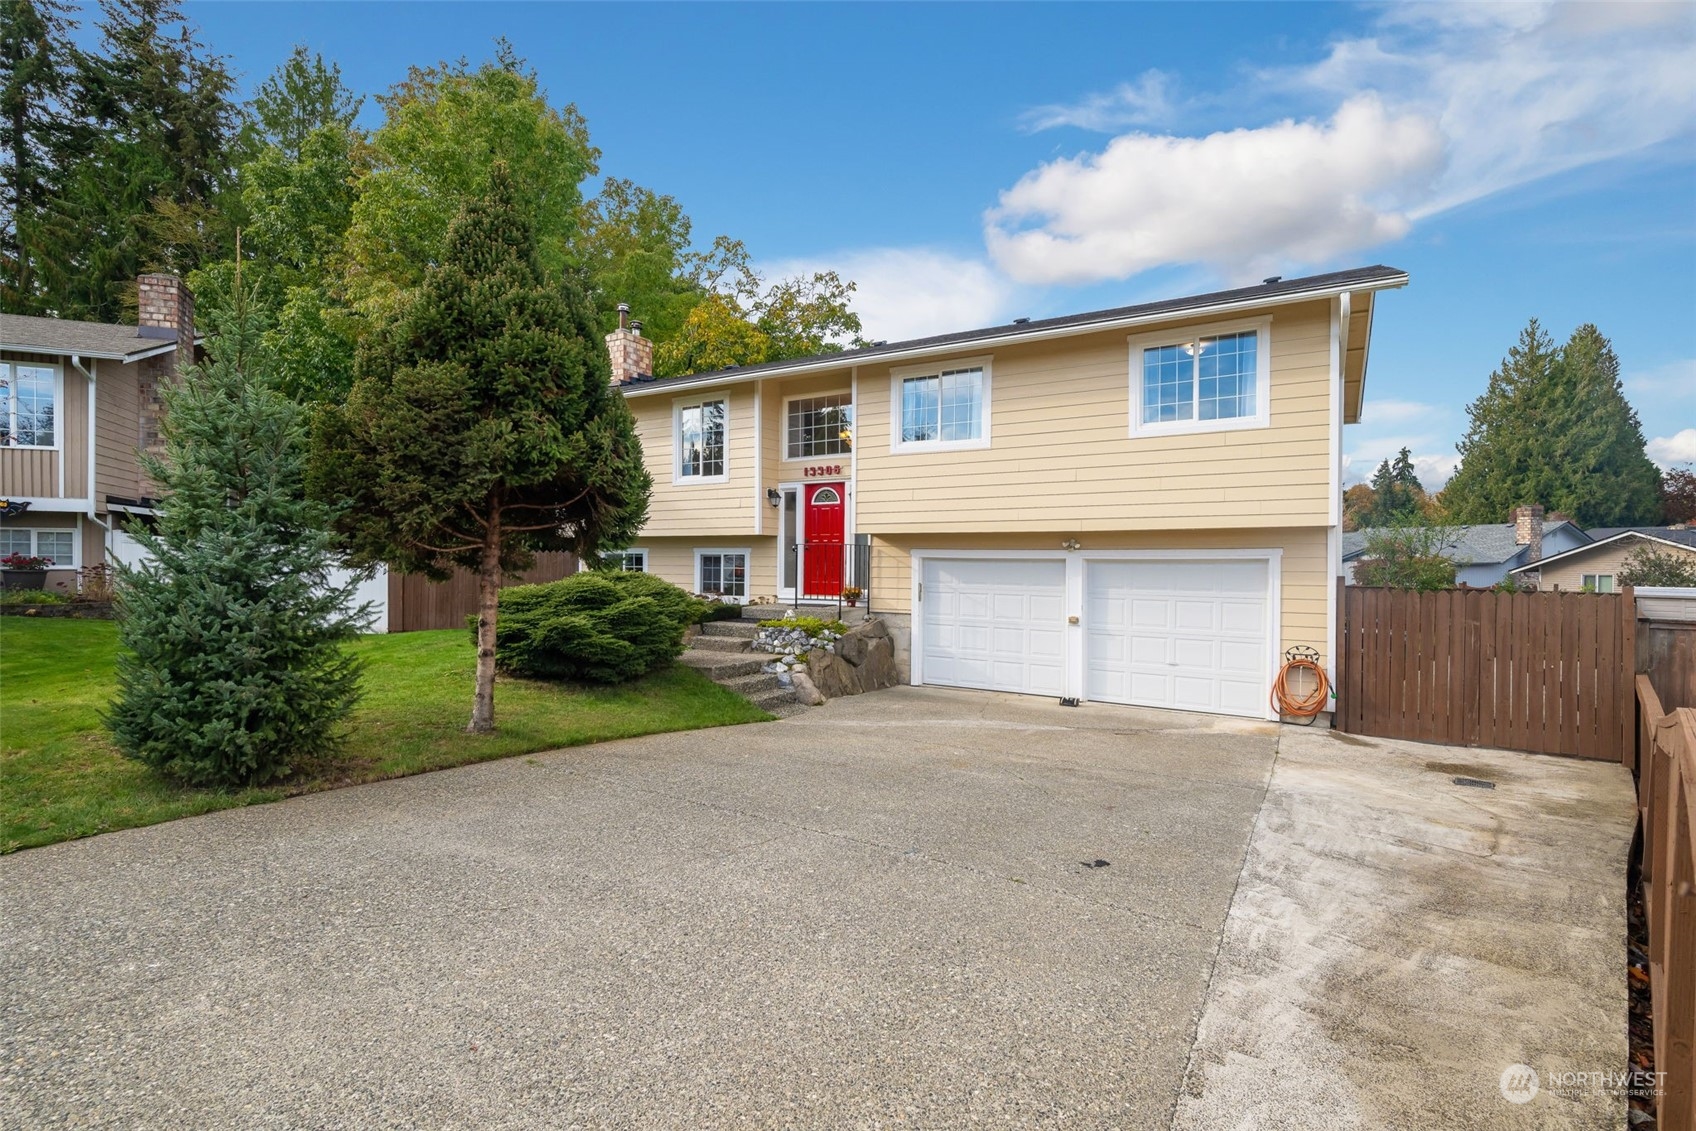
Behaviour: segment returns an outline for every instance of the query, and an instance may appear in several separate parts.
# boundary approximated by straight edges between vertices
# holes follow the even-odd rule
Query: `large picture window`
[[[896,417],[893,448],[919,450],[985,446],[989,441],[990,379],[987,361],[972,361],[928,372],[909,370],[895,374],[894,409]]]
[[[57,401],[58,373],[53,367],[0,363],[0,446],[52,448],[56,446],[58,409]]]
[[[724,400],[713,400],[677,407],[676,437],[678,456],[677,477],[681,480],[702,480],[723,479],[726,475],[726,438],[727,404]]]
[[[852,446],[853,407],[848,393],[794,399],[787,403],[785,432],[786,436],[785,459],[794,460],[848,454]]]
[[[747,597],[747,577],[748,555],[747,551],[711,551],[701,550],[696,552],[696,570],[697,592],[709,596],[743,598]]]
[[[1254,325],[1132,340],[1132,432],[1191,431],[1257,426],[1268,423],[1269,369],[1266,326]]]
[[[67,529],[34,529],[0,526],[0,558],[16,554],[26,557],[40,557],[51,559],[51,568],[64,569],[76,568],[75,553],[75,531]]]

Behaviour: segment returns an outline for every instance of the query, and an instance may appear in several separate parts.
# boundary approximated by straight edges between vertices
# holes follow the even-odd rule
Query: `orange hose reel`
[[[1281,715],[1310,721],[1327,707],[1331,697],[1328,677],[1318,662],[1319,653],[1313,649],[1299,646],[1286,652],[1286,659],[1273,682],[1270,698],[1271,705]],[[1298,693],[1293,690],[1292,682],[1312,683],[1306,691]],[[1306,678],[1291,679],[1298,673],[1309,673]]]

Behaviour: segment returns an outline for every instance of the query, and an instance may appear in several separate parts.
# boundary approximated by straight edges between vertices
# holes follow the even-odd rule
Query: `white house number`
[[[841,465],[820,465],[818,466],[809,466],[804,469],[804,475],[809,478],[816,477],[841,476],[842,472]]]

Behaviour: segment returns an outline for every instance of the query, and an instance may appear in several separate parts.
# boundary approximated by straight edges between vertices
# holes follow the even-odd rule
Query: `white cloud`
[[[1443,406],[1402,400],[1369,398],[1364,405],[1362,427],[1389,424],[1398,424],[1411,421],[1428,424],[1446,421],[1450,415],[1450,410]]]
[[[1012,277],[1026,283],[1077,283],[1126,276],[1163,264],[1203,261],[1233,278],[1247,279],[1292,260],[1318,262],[1405,235],[1410,221],[1394,204],[1439,171],[1444,143],[1431,122],[1416,116],[1391,114],[1375,95],[1349,99],[1326,124],[1286,121],[1260,129],[1242,129],[1195,138],[1130,134],[1114,139],[1101,154],[1057,160],[1023,177],[986,216],[985,238],[992,258]]]
[[[1025,175],[985,216],[986,243],[994,260],[1021,282],[1078,282],[1124,277],[1161,264],[1200,263],[1237,278],[1331,262],[1399,238],[1417,221],[1487,195],[1572,169],[1642,152],[1696,132],[1696,7],[1681,4],[1425,4],[1388,7],[1372,35],[1340,40],[1317,65],[1259,72],[1237,94],[1245,107],[1291,96],[1315,104],[1316,116],[1197,137],[1132,133],[1115,139],[1100,152],[1053,161]],[[1109,123],[1118,112],[1129,125],[1145,125],[1172,109],[1162,84],[1138,83],[1064,107],[1040,107],[1028,120],[1058,124]]]
[[[1664,468],[1679,464],[1696,462],[1696,428],[1685,428],[1668,437],[1657,437],[1649,439],[1646,444],[1646,450],[1651,459]]]
[[[774,278],[819,270],[835,270],[858,286],[851,304],[863,321],[862,335],[870,340],[896,341],[958,330],[974,329],[1007,320],[1020,291],[985,262],[929,248],[881,248],[759,265],[761,275]]]
[[[1418,454],[1418,448],[1393,438],[1386,441],[1369,441],[1359,450],[1345,454],[1343,458],[1343,482],[1345,487],[1368,481],[1382,462],[1395,456],[1404,445],[1410,448],[1414,470],[1423,487],[1429,492],[1441,490],[1458,466],[1459,456],[1454,454]],[[1420,437],[1421,442],[1434,443],[1429,437]]]
[[[1174,109],[1167,93],[1168,79],[1161,71],[1152,69],[1144,72],[1135,82],[1121,83],[1109,92],[1090,94],[1072,104],[1057,104],[1035,107],[1021,116],[1021,121],[1026,129],[1034,132],[1064,126],[1104,132],[1163,123],[1173,117]]]
[[[1636,396],[1659,398],[1669,400],[1685,400],[1696,399],[1696,358],[1685,358],[1672,361],[1625,377],[1624,384],[1628,392]]]

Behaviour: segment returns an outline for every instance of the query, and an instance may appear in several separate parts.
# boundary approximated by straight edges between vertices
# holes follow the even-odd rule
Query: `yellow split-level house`
[[[1330,665],[1340,573],[1341,426],[1359,419],[1376,294],[1408,283],[1404,271],[1376,266],[1130,307],[1005,325],[782,362],[667,379],[652,378],[652,346],[634,322],[608,336],[615,381],[634,412],[654,485],[649,522],[624,559],[690,590],[745,602],[834,603],[846,586],[892,630],[900,669],[910,682],[1271,718],[1270,685],[1288,649],[1312,648]]]

